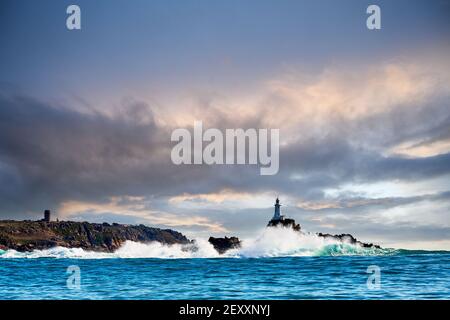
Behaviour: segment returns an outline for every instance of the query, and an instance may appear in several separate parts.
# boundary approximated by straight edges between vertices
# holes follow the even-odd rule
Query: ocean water
[[[347,244],[329,242],[312,235],[304,236],[282,230],[268,230],[255,239],[246,239],[241,249],[228,252],[225,256],[219,256],[205,240],[198,240],[196,246],[166,246],[158,243],[144,244],[129,242],[114,253],[103,253],[87,252],[80,249],[57,248],[27,253],[20,253],[12,250],[0,251],[0,299],[450,299],[450,251],[413,251],[389,249],[366,249]]]

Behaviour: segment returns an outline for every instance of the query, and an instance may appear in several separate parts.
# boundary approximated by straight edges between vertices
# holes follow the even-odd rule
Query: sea
[[[272,228],[262,231],[260,235],[252,239],[244,239],[242,248],[231,250],[220,256],[205,239],[197,239],[195,245],[165,245],[156,242],[147,244],[127,242],[114,253],[102,253],[85,251],[79,248],[55,248],[24,253],[12,250],[0,251],[0,300],[83,299],[105,300],[116,299],[156,300],[201,299],[401,299],[450,299],[450,251],[436,251],[364,248],[346,243],[327,241],[314,235],[299,235],[295,232]]]

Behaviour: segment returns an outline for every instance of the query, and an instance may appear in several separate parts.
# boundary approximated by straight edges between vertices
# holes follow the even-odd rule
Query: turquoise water
[[[193,258],[173,259],[143,258],[99,258],[93,259],[53,258],[43,257],[32,259],[11,257],[0,259],[0,299],[450,299],[450,252],[395,251],[389,254],[364,256],[358,255],[276,257]],[[378,266],[381,270],[380,287],[369,289],[367,283],[369,266]],[[77,266],[80,271],[80,286],[67,285],[67,279],[71,275],[65,272],[69,266]]]

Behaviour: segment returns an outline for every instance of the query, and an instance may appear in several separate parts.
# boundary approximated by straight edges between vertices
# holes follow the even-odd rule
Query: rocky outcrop
[[[326,239],[335,240],[355,245],[358,245],[365,248],[375,248],[379,249],[382,248],[378,245],[377,245],[370,243],[364,243],[358,240],[350,234],[346,234],[334,235],[329,234],[317,233],[318,236]]]
[[[41,250],[57,246],[82,248],[88,250],[95,251],[112,252],[117,249],[127,240],[146,243],[147,242],[157,241],[166,244],[187,244],[192,242],[182,234],[169,229],[162,229],[149,227],[142,225],[127,225],[102,223],[104,224],[66,221],[56,222],[32,221],[7,221],[0,221],[0,249],[4,250],[11,249],[19,251],[31,251],[35,249]]]
[[[296,231],[301,231],[301,227],[300,224],[296,224],[295,220],[294,219],[284,218],[286,219],[278,220],[270,220],[267,226],[268,227],[275,227],[280,226],[288,228],[291,228]]]
[[[215,249],[221,254],[225,253],[228,250],[238,248],[241,246],[241,241],[236,237],[230,237],[218,238],[210,237],[208,241],[212,244]]]

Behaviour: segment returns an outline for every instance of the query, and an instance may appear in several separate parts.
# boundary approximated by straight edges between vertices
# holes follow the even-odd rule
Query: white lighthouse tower
[[[274,206],[275,206],[274,216],[273,216],[272,220],[276,221],[283,220],[284,218],[284,216],[280,214],[280,206],[281,208],[280,202],[277,196],[276,202]]]

